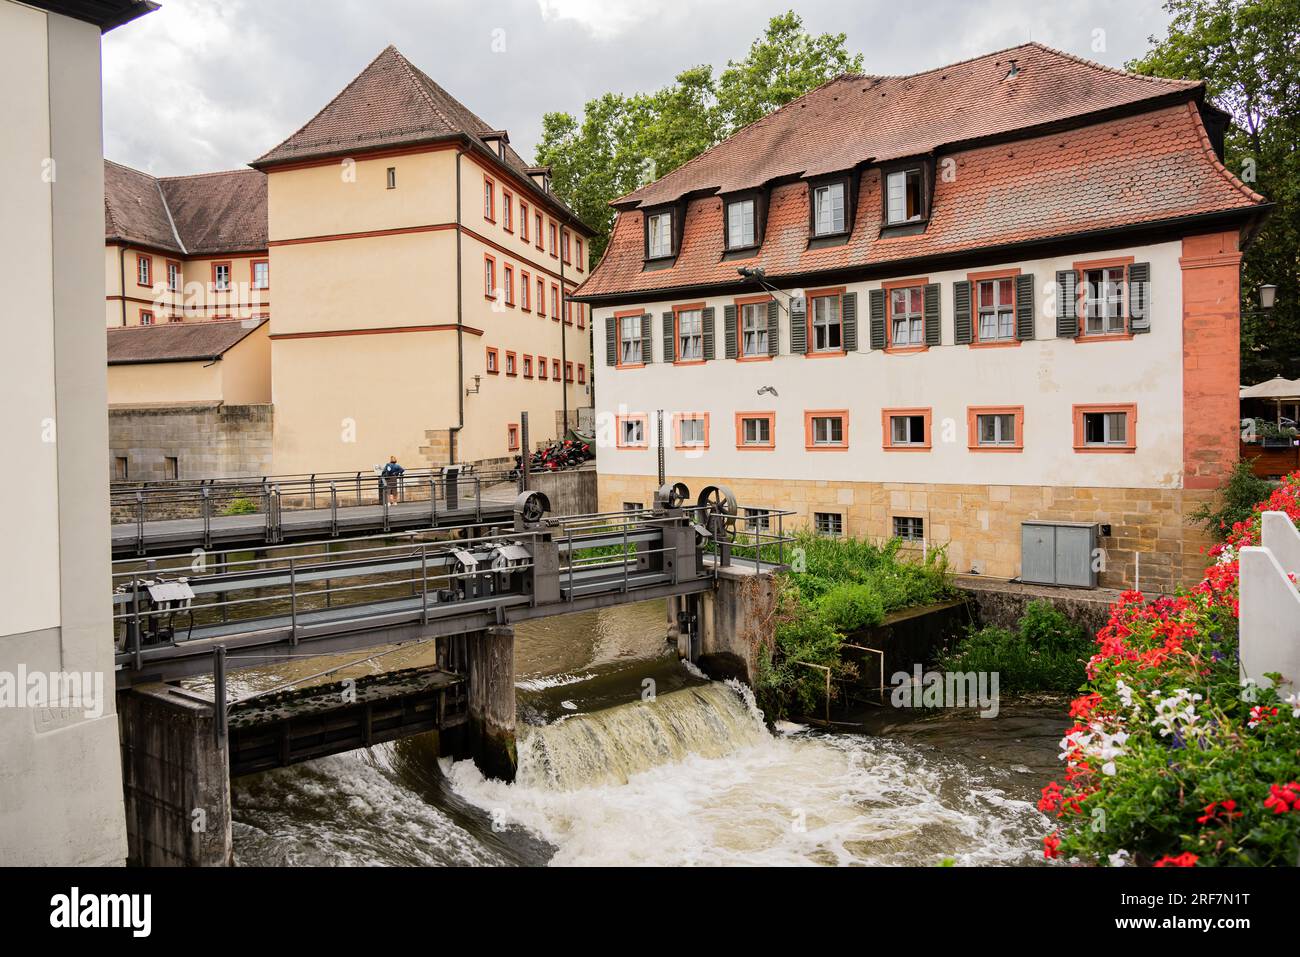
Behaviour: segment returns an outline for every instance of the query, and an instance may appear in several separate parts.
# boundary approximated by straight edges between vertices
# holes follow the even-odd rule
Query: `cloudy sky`
[[[812,32],[845,32],[850,50],[862,52],[867,73],[912,73],[1033,39],[1116,67],[1146,49],[1149,35],[1163,35],[1169,18],[1156,0],[1075,0],[1066,4],[1035,0],[910,0],[512,0],[160,0],[162,9],[109,34],[103,43],[105,151],[107,157],[163,176],[241,167],[298,129],[389,43],[496,128],[509,129],[513,146],[531,159],[545,111],[581,112],[584,102],[608,91],[630,92],[656,90],[685,67],[741,57],[772,15],[794,7]]]

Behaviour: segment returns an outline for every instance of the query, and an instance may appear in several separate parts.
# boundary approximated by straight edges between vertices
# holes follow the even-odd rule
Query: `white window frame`
[[[912,424],[914,420],[920,420],[922,430],[925,430],[925,416],[913,414],[891,414],[889,418],[890,428],[890,446],[895,447],[925,446],[927,439],[924,434],[918,439],[912,435]],[[907,421],[906,438],[900,439],[894,424],[899,420]]]
[[[816,534],[831,537],[843,537],[843,514],[836,512],[814,512],[814,527]]]
[[[646,445],[645,430],[646,421],[642,418],[628,417],[621,420],[621,444],[625,447],[634,447]]]
[[[227,291],[230,289],[231,277],[231,265],[227,263],[219,263],[213,265],[214,287],[217,291]],[[225,273],[225,279],[221,278],[223,269]]]
[[[701,416],[685,415],[680,418],[678,423],[679,431],[679,441],[682,446],[703,446],[706,442],[705,419]]]
[[[919,542],[924,541],[925,532],[924,527],[924,518],[917,516],[894,516],[892,520],[893,537],[904,541]]]
[[[844,181],[837,181],[816,187],[814,191],[814,236],[838,235],[846,231],[846,185]]]
[[[977,326],[977,341],[982,342],[1014,341],[1016,337],[1015,322],[1016,292],[1014,276],[979,281],[976,290]],[[1011,293],[1009,305],[999,302],[999,293],[1004,283]],[[983,302],[983,291],[990,288],[992,301],[987,307]]]
[[[727,204],[727,249],[743,249],[756,245],[756,215],[757,201],[751,197],[732,201]]]
[[[891,345],[898,347],[906,347],[924,345],[924,289],[920,286],[909,286],[890,290]],[[899,310],[896,305],[901,295],[908,308]],[[913,311],[910,307],[914,296],[917,308]]]
[[[769,447],[773,444],[772,429],[772,419],[766,416],[742,416],[741,429],[742,446],[753,447]],[[762,428],[755,427],[751,438],[751,425],[755,425],[762,422]],[[760,432],[766,432],[764,437]]]
[[[841,297],[837,295],[817,296],[812,299],[812,330],[813,352],[843,352],[843,338]],[[828,307],[823,308],[823,304],[834,302],[834,317],[827,314]]]
[[[925,204],[923,171],[919,166],[889,172],[886,177],[886,224],[890,226],[919,222],[924,219],[924,208]],[[909,178],[917,179],[918,199],[916,210],[913,215],[908,216],[906,210]]]
[[[982,447],[1006,447],[1015,446],[1017,442],[1016,431],[1016,413],[976,413],[976,444]],[[987,418],[994,422],[993,437],[985,440],[984,422]],[[1006,427],[1009,423],[1010,432],[1008,436]]]
[[[1130,430],[1129,415],[1128,411],[1104,411],[1090,412],[1084,411],[1083,416],[1083,437],[1084,445],[1088,447],[1126,447],[1128,443],[1128,435]],[[1089,441],[1088,436],[1088,419],[1093,416],[1102,416],[1102,423],[1103,437],[1102,441]],[[1113,425],[1117,419],[1122,423],[1123,430],[1117,439],[1114,433]]]
[[[1126,271],[1125,266],[1112,266],[1096,269],[1088,269],[1083,272],[1084,290],[1084,336],[1121,335],[1127,332],[1127,318],[1125,313]],[[1101,282],[1093,282],[1090,277],[1100,273]]]
[[[652,259],[667,257],[673,255],[673,233],[673,213],[670,209],[651,214],[648,218],[647,247],[647,258]]]
[[[844,430],[844,417],[840,415],[812,416],[812,443],[816,446],[823,446],[838,447],[846,444],[846,438]],[[839,425],[839,436],[835,437],[833,423]]]
[[[269,288],[269,261],[263,260],[254,262],[252,267],[253,273],[253,288],[263,290]],[[259,278],[259,270],[264,270],[264,281]]]
[[[685,309],[675,313],[677,351],[676,360],[685,362],[690,361],[704,361],[703,344],[703,309]]]
[[[744,357],[765,356],[769,354],[768,329],[768,302],[747,303],[741,307],[741,354]]]
[[[621,317],[617,320],[619,329],[619,353],[621,365],[638,365],[644,362],[643,350],[642,325],[644,318],[641,314]],[[629,329],[630,325],[634,329],[634,333]]]

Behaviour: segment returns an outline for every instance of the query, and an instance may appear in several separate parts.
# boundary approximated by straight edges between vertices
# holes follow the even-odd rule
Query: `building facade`
[[[911,77],[840,76],[663,178],[623,198],[609,249],[577,296],[592,305],[600,354],[601,508],[647,503],[657,482],[654,413],[664,410],[666,473],[694,486],[721,481],[747,506],[788,508],[817,531],[944,547],[955,570],[1002,578],[1020,576],[1022,522],[1080,522],[1101,526],[1096,559],[1102,585],[1168,588],[1200,578],[1204,542],[1187,517],[1222,482],[1236,458],[1240,256],[1267,205],[1220,163],[1224,115],[1203,100],[1203,85],[1137,77],[1030,44]]]
[[[100,326],[103,177],[101,131],[100,34],[154,7],[142,2],[22,3],[0,0],[0,103],[7,127],[0,143],[0,203],[7,227],[0,241],[0,274],[11,297],[10,341],[0,357],[0,394],[6,409],[0,436],[12,467],[5,472],[8,545],[0,559],[0,754],[0,861],[7,865],[111,865],[124,863],[127,849],[117,721],[110,594],[108,490],[103,464],[108,449],[104,343]],[[52,682],[76,675],[79,692],[64,699]]]

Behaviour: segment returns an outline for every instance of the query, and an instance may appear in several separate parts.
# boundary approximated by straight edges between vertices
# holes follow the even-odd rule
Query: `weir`
[[[518,771],[513,624],[543,617],[660,598],[672,599],[680,649],[712,676],[752,681],[760,645],[771,640],[772,574],[784,566],[783,511],[750,512],[753,534],[738,536],[739,508],[729,491],[711,486],[690,506],[686,487],[678,483],[661,488],[652,510],[549,518],[545,494],[523,492],[513,506],[513,529],[480,535],[463,528],[445,539],[355,540],[344,547],[267,548],[247,561],[226,560],[196,571],[190,555],[181,563],[117,563],[113,601],[117,628],[117,665],[131,859],[134,863],[217,865],[230,863],[230,778],[421,733],[437,733],[439,754],[472,759],[486,775],[510,781]],[[279,687],[228,696],[227,661],[244,669],[356,651],[376,652]],[[430,654],[418,667],[384,669],[378,649],[426,644]],[[359,660],[378,662],[378,673],[357,677],[346,670]],[[209,689],[180,686],[207,674],[213,676]]]

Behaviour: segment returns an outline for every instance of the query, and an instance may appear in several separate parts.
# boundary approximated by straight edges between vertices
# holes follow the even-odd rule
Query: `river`
[[[516,662],[520,725],[518,781],[510,785],[484,778],[470,762],[438,759],[427,735],[233,781],[235,856],[240,865],[940,865],[1036,864],[1050,822],[1034,807],[1042,785],[1057,773],[1057,745],[1064,723],[1061,703],[1004,705],[997,719],[983,720],[970,711],[918,712],[876,711],[866,716],[867,733],[833,733],[786,723],[769,732],[746,689],[694,675],[664,644],[664,606],[655,602],[527,623],[516,628]]]

